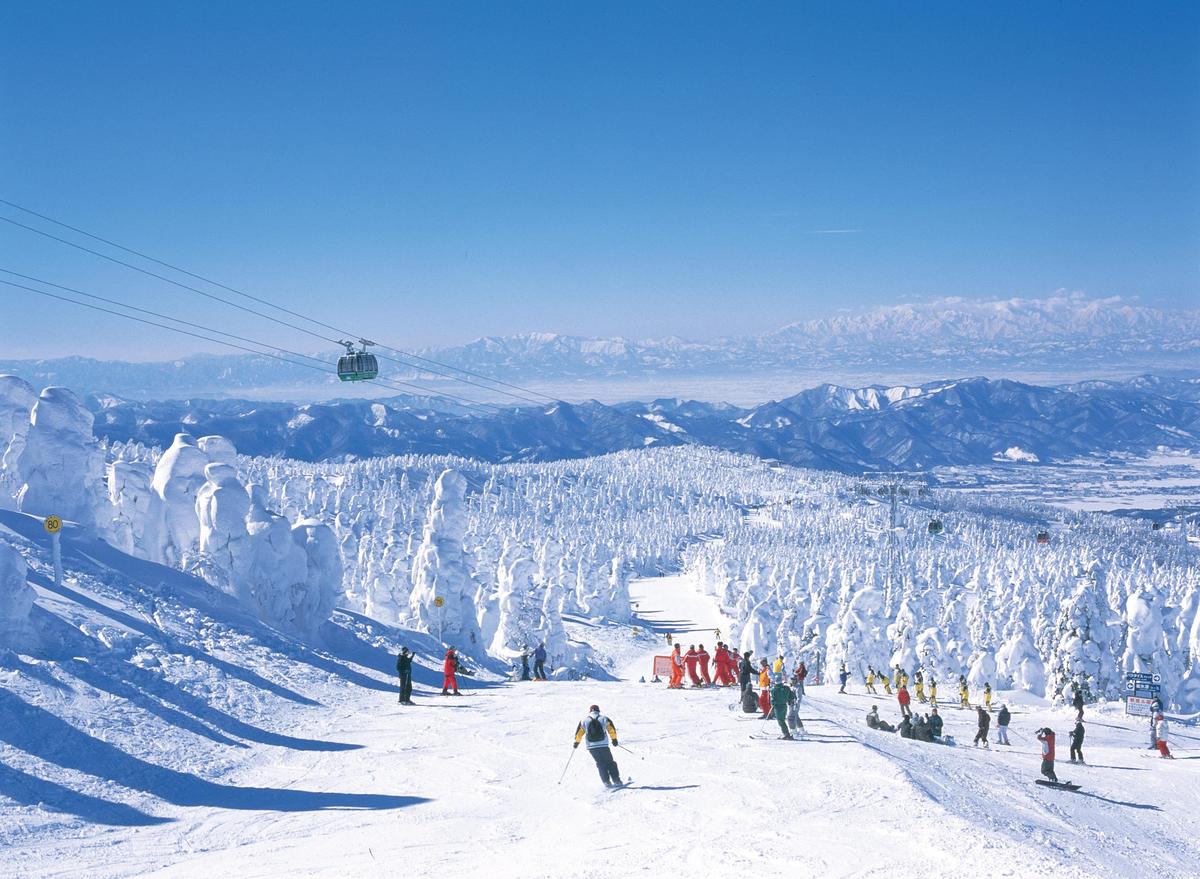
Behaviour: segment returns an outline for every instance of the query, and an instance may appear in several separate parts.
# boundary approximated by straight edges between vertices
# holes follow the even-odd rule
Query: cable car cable
[[[316,370],[328,376],[330,364],[318,358],[270,345],[264,342],[248,339],[219,330],[143,309],[103,297],[0,269],[10,274],[73,292],[80,295],[202,329],[207,332],[243,340],[259,346],[314,361],[315,363],[304,362],[221,339],[128,314],[2,279],[1,284],[35,293],[56,300],[73,304],[229,347],[294,365]],[[399,380],[371,380],[371,382],[387,389],[417,391],[422,397],[429,398],[443,397],[491,415],[501,410],[491,404],[470,400],[453,394],[433,392],[429,389]]]
[[[0,203],[162,266],[343,335],[358,336],[349,331],[198,274],[82,229],[37,212],[0,197]],[[452,370],[552,402],[562,402],[555,397],[512,383],[396,348],[388,346],[392,350],[406,357]],[[135,270],[236,307],[243,307],[159,275],[8,218],[0,217],[9,223]],[[250,309],[244,309],[251,313],[313,335],[328,341],[335,341]],[[386,355],[378,354],[386,359],[408,366],[414,365]],[[473,384],[459,378],[434,371],[435,374],[469,384]],[[498,388],[487,388],[495,392],[507,393]]]

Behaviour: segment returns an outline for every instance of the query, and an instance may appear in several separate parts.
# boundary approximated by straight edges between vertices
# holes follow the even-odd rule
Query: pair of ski
[[[630,787],[633,783],[633,779],[630,777],[616,784],[607,785],[607,790],[611,792],[624,789]]]
[[[804,737],[803,733],[793,736],[790,740],[781,736],[765,735],[756,735],[752,734],[748,737],[753,740],[766,741],[803,741]]]

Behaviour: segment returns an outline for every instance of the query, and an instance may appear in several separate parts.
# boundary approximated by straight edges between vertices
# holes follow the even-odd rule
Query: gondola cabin
[[[375,379],[379,372],[376,356],[365,350],[367,346],[376,344],[368,340],[360,339],[361,348],[356,350],[353,342],[341,341],[348,351],[338,359],[337,370],[339,379],[344,382],[367,381]]]
[[[928,523],[927,530],[929,535],[941,535],[944,529],[943,524],[940,519],[933,519]]]

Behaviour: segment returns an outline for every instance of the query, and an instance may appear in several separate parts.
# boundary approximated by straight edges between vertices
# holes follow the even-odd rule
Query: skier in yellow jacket
[[[619,746],[615,725],[609,718],[601,714],[598,705],[591,705],[587,716],[578,725],[575,733],[573,748],[577,748],[581,740],[586,739],[588,752],[595,761],[601,778],[606,787],[621,786],[618,767],[609,748],[609,739],[614,747]]]

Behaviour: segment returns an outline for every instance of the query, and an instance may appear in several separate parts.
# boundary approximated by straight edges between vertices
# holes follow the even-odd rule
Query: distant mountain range
[[[96,414],[95,434],[109,439],[167,446],[176,432],[227,435],[244,454],[281,456],[311,461],[408,453],[454,454],[492,462],[539,461],[590,456],[622,450],[691,443],[742,452],[797,465],[852,472],[888,469],[921,470],[939,466],[982,464],[999,460],[1047,462],[1105,453],[1145,453],[1160,447],[1200,449],[1200,379],[1182,380],[1145,376],[1127,382],[1087,382],[1063,387],[1040,387],[1012,381],[977,378],[930,383],[918,386],[846,388],[827,384],[788,398],[751,407],[674,399],[606,405],[596,402],[507,409],[488,416],[469,416],[431,408],[421,400],[345,401],[306,405],[225,400],[150,402],[92,396],[86,402]]]
[[[653,378],[641,387],[664,388],[690,387],[692,395],[703,392],[702,379],[773,375],[772,387],[792,389],[837,375],[839,380],[865,383],[882,377],[987,374],[1019,377],[1054,376],[1057,381],[1088,375],[1130,376],[1140,372],[1200,372],[1200,309],[1155,309],[1128,303],[1118,298],[1099,299],[1063,294],[1048,298],[986,301],[955,299],[845,311],[758,335],[699,342],[673,338],[650,340],[604,339],[543,333],[481,338],[464,345],[415,352],[450,366],[503,380],[534,384],[568,400],[598,393],[603,383]],[[195,355],[164,363],[103,362],[80,357],[38,361],[0,360],[0,371],[18,374],[36,384],[61,384],[86,391],[144,398],[196,396],[307,400],[350,392],[333,375],[334,352],[322,352],[331,365],[328,375],[259,355]],[[385,360],[385,377],[428,383],[431,393],[465,390],[432,375]],[[466,394],[501,399],[469,387]],[[641,393],[603,396],[606,400],[645,395]]]

